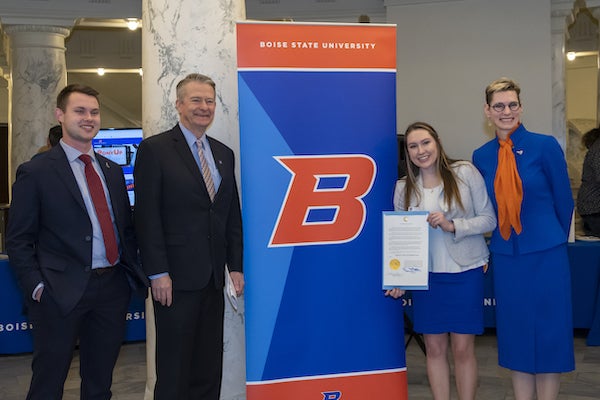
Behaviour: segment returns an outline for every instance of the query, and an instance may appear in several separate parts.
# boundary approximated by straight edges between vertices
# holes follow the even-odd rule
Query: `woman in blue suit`
[[[571,292],[569,265],[566,245],[574,206],[564,155],[555,137],[527,131],[521,122],[522,106],[520,99],[520,86],[515,82],[505,77],[491,83],[486,89],[485,114],[496,130],[496,137],[473,152],[473,161],[483,176],[498,218],[498,225],[492,234],[490,247],[494,269],[499,365],[512,370],[512,381],[516,400],[536,398],[540,400],[557,399],[560,383],[560,373],[574,370],[574,361]]]

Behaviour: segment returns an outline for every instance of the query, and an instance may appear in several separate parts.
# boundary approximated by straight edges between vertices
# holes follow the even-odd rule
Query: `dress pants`
[[[126,315],[131,293],[123,267],[118,265],[100,274],[92,271],[87,287],[81,299],[74,309],[66,315],[62,315],[52,296],[60,296],[60,293],[50,294],[48,288],[44,289],[40,302],[29,301],[28,313],[29,319],[33,326],[33,344],[32,379],[27,400],[62,400],[64,383],[68,373],[76,344],[79,340],[81,386],[80,393],[80,400],[107,400],[111,398],[112,373],[125,335],[126,323]]]
[[[212,278],[207,287],[196,291],[173,291],[173,304],[169,307],[162,306],[159,302],[154,302],[156,333],[156,382],[154,400],[219,400],[222,373],[224,297],[222,289],[216,289]]]

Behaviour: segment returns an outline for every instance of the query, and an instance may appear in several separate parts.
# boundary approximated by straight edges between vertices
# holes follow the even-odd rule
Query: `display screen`
[[[93,140],[92,144],[96,152],[108,158],[121,166],[123,170],[129,198],[132,207],[135,201],[134,196],[134,186],[133,169],[138,146],[143,138],[142,128],[102,128]]]

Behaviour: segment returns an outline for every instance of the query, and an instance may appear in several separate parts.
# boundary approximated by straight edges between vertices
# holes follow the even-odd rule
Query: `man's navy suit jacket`
[[[79,188],[62,146],[58,145],[18,167],[12,194],[12,203],[9,211],[6,244],[10,264],[15,272],[20,286],[27,300],[31,299],[32,292],[40,282],[44,282],[45,288],[56,302],[64,315],[73,309],[83,295],[91,274],[92,250],[92,226]],[[145,291],[148,282],[140,267],[131,210],[121,167],[103,156],[95,154],[103,173],[110,197],[120,248],[120,265],[125,268],[130,285],[134,290]]]

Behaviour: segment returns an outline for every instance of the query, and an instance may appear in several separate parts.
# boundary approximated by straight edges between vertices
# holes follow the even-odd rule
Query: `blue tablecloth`
[[[0,354],[12,354],[28,352],[32,352],[32,341],[31,332],[32,326],[27,322],[27,318],[23,313],[23,298],[21,293],[17,286],[14,275],[5,256],[0,259]],[[127,315],[127,324],[126,341],[130,341],[145,340],[145,315],[144,300],[135,296],[130,303]]]
[[[577,242],[568,244],[568,249],[571,273],[573,312],[573,322],[574,328],[583,329],[589,329],[587,340],[588,346],[600,346],[600,242],[575,241]],[[486,328],[495,328],[495,301],[493,285],[493,265],[490,264],[488,271],[485,275],[484,282],[484,323]],[[409,292],[405,300],[405,311],[411,316],[412,299]]]
[[[571,273],[573,297],[573,316],[574,328],[589,329],[587,344],[591,346],[600,346],[600,242],[591,242],[577,241],[568,245]],[[30,352],[32,348],[32,343],[30,331],[31,327],[22,311],[22,296],[16,284],[15,279],[6,259],[0,259],[0,354],[9,354]],[[145,317],[144,300],[137,298],[133,298],[129,308],[126,341],[145,340]],[[486,327],[495,327],[495,300],[493,290],[493,264],[485,275],[484,313],[484,322]],[[405,301],[405,308],[410,316],[411,310],[411,297],[407,295]]]
[[[590,328],[587,338],[587,344],[591,346],[600,346],[600,242],[577,241],[568,245],[569,256],[571,271],[573,306],[573,316],[574,328]]]

